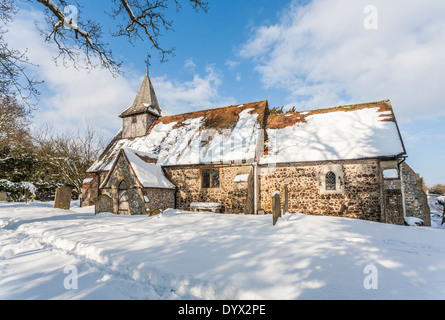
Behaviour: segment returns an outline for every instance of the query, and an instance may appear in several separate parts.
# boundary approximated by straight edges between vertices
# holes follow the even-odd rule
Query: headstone
[[[284,190],[284,203],[283,216],[287,211],[288,213],[288,189],[287,185],[285,185]]]
[[[7,201],[7,195],[5,191],[0,191],[0,202],[4,202]]]
[[[275,225],[279,217],[281,217],[281,209],[280,196],[278,192],[275,192],[272,197],[272,202],[273,220],[273,225]]]
[[[97,199],[95,203],[95,214],[96,214],[103,212],[108,212],[113,213],[113,201],[111,197],[105,194],[101,194]]]
[[[71,195],[72,191],[70,187],[65,186],[63,187],[57,188],[56,191],[54,203],[54,208],[58,208],[68,210],[70,209]]]

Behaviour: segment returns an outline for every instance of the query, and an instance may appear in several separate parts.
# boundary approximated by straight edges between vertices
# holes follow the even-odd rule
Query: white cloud
[[[193,58],[190,58],[186,60],[184,66],[186,69],[190,69],[190,70],[194,71],[196,67],[196,65],[193,60]]]
[[[239,53],[241,57],[252,59],[256,65],[255,70],[260,73],[263,85],[269,88],[277,87],[286,89],[289,93],[286,103],[309,108],[331,106],[346,103],[355,103],[391,98],[398,117],[405,120],[414,118],[421,114],[427,116],[445,112],[441,102],[445,100],[445,77],[445,65],[442,60],[445,55],[445,21],[442,15],[445,10],[445,2],[441,0],[420,1],[410,0],[376,0],[372,3],[378,10],[378,24],[376,30],[366,30],[363,23],[367,15],[363,10],[370,2],[361,0],[314,0],[305,6],[300,5],[295,0],[282,13],[277,24],[254,27],[250,38],[241,48]]]
[[[229,60],[225,62],[225,65],[229,67],[229,69],[233,69],[239,65],[240,63],[240,61]]]
[[[219,93],[218,89],[222,82],[222,74],[213,66],[207,66],[205,77],[195,73],[192,80],[186,81],[176,81],[169,79],[165,76],[152,78],[153,85],[162,108],[165,115],[177,114],[216,107],[221,107],[235,103],[235,99],[231,97],[222,97]]]

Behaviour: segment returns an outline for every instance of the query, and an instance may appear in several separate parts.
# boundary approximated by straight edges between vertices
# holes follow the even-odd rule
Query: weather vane
[[[146,70],[147,77],[149,74],[149,67],[151,66],[150,61],[151,55],[147,53],[147,59],[145,60],[147,72]]]

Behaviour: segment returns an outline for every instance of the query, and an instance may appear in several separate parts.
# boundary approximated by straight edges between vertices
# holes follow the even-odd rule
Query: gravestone
[[[285,215],[288,210],[288,189],[287,185],[285,185],[284,190],[284,202],[283,215]]]
[[[281,217],[281,208],[280,197],[279,192],[274,192],[273,196],[272,197],[272,202],[273,220],[273,225],[275,225],[279,217]]]
[[[5,191],[0,191],[0,202],[4,202],[7,201],[7,195]]]
[[[101,194],[97,199],[95,203],[95,214],[96,214],[103,212],[108,212],[113,213],[113,201],[111,197],[105,194]]]
[[[70,187],[65,186],[56,189],[54,204],[54,208],[58,208],[68,210],[70,209],[71,195],[72,191]]]

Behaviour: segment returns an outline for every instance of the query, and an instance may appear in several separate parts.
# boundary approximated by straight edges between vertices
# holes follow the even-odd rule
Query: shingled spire
[[[120,116],[122,118],[143,113],[150,113],[156,116],[161,116],[162,110],[159,105],[152,83],[149,77],[147,73],[140,87],[138,92],[132,105],[123,112]]]
[[[159,105],[153,86],[148,74],[148,67],[147,69],[147,73],[141,85],[132,105],[122,112],[120,116],[123,120],[123,129],[122,138],[132,138],[145,135],[148,129],[154,121],[161,116],[162,110]]]

